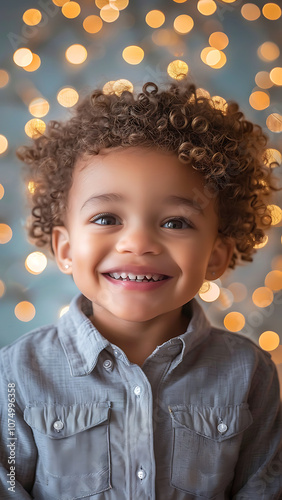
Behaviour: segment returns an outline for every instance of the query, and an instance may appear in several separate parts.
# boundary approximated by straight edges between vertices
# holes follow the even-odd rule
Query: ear
[[[71,264],[72,264],[71,258],[69,234],[65,226],[55,226],[52,231],[52,245],[58,267],[59,267],[60,271],[66,274],[72,274]]]
[[[210,257],[208,265],[206,271],[205,279],[209,280],[209,281],[218,279],[224,273],[228,266],[234,251],[235,245],[235,241],[231,238],[224,237],[220,235],[218,235],[215,241]]]

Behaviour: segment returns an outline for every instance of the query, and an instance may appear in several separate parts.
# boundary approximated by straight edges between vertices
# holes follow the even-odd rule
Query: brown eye
[[[171,229],[182,229],[193,228],[193,227],[189,222],[184,219],[180,219],[174,218],[175,219],[171,219],[164,224],[164,228],[166,225],[166,228]]]
[[[99,214],[99,215],[89,221],[98,225],[117,225],[120,223],[116,224],[117,220],[117,219],[115,216],[106,214]]]

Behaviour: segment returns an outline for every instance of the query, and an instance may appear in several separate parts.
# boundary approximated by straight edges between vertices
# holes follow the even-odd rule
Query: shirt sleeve
[[[250,392],[249,402],[249,406],[253,419],[253,423],[247,430],[242,441],[241,451],[236,467],[231,498],[234,500],[255,499],[266,500],[282,500],[282,411],[280,398],[279,383],[276,367],[269,357],[263,353],[263,362],[259,364],[254,376]]]
[[[34,479],[37,455],[37,451],[31,430],[25,422],[23,418],[23,413],[18,404],[18,394],[19,390],[17,380],[13,377],[6,349],[5,348],[0,350],[0,496],[1,500],[27,500],[33,498],[30,494],[33,485]]]

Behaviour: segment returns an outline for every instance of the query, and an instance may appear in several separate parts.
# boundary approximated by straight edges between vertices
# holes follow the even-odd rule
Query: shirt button
[[[138,478],[141,480],[143,480],[145,478],[146,474],[144,470],[143,469],[139,469],[137,473]]]
[[[112,368],[113,362],[109,359],[108,359],[103,362],[103,366],[106,370],[110,370]]]
[[[134,393],[137,397],[138,396],[141,394],[141,390],[140,386],[136,386],[134,389]]]
[[[226,432],[228,428],[226,424],[222,422],[217,426],[217,428],[218,432],[222,434]]]
[[[62,421],[60,420],[56,420],[58,421],[54,422],[53,426],[56,431],[59,432],[63,429],[64,425]]]

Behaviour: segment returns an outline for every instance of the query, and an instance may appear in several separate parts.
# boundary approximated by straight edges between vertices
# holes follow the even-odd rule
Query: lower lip
[[[107,280],[116,285],[124,287],[125,289],[132,290],[146,291],[153,290],[160,287],[169,281],[172,278],[167,278],[159,281],[153,282],[143,282],[129,281],[117,280],[108,275],[104,274],[103,275]]]

